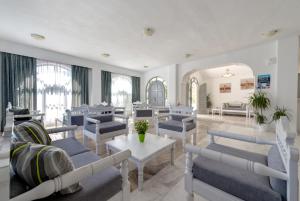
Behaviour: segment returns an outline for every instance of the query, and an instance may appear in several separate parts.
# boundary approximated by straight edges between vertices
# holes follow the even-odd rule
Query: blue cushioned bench
[[[117,200],[122,201],[129,201],[128,164],[129,151],[121,152],[114,156],[114,155],[102,159],[96,154],[84,146],[74,138],[70,137],[52,142],[52,145],[60,148],[66,151],[66,152],[70,157],[75,167],[71,176],[77,179],[83,178],[79,181],[82,188],[81,190],[72,194],[63,195],[62,194],[42,189],[48,185],[43,183],[35,188],[31,189],[17,176],[12,173],[10,183],[10,201],[21,200],[27,200],[28,197],[35,198],[43,198],[38,200],[49,201],[113,201]],[[55,129],[48,129],[48,133],[53,133],[76,129],[76,127],[68,127],[64,129],[59,128]],[[60,180],[63,184],[71,180],[64,174],[64,178],[60,177]],[[55,186],[55,189],[63,188],[60,183],[54,182]],[[121,171],[112,165],[120,164],[122,162]],[[52,183],[49,183],[49,189],[53,188]],[[75,180],[74,179],[74,183],[79,182]]]
[[[296,132],[291,132],[289,128],[289,122],[286,117],[282,117],[276,124],[276,140],[272,141],[268,139],[252,136],[242,135],[225,131],[221,131],[209,130],[208,133],[210,137],[210,143],[207,147],[203,148],[190,145],[186,145],[187,155],[185,177],[185,188],[187,192],[187,201],[193,201],[195,193],[208,200],[217,201],[298,201],[299,197],[298,165],[299,157],[299,149],[293,146],[297,135]],[[272,145],[268,153],[263,155],[226,146],[215,143],[214,137],[221,137],[253,143],[267,145]],[[195,159],[192,155],[196,155]]]

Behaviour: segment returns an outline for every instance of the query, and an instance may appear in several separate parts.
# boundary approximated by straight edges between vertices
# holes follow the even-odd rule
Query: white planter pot
[[[266,132],[267,131],[269,127],[268,128],[268,124],[258,124],[257,127],[258,131],[261,132]]]

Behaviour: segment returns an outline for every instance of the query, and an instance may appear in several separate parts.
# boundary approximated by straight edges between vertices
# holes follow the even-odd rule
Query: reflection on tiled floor
[[[170,160],[169,153],[162,154],[160,157],[153,160],[148,163],[145,168],[145,173],[144,177],[145,181],[144,186],[144,190],[140,192],[137,189],[137,172],[133,164],[130,165],[130,170],[131,194],[131,200],[136,201],[182,201],[186,200],[185,196],[183,175],[184,177],[185,158],[182,149],[181,141],[177,141],[176,148],[176,159],[174,167],[170,165]],[[198,115],[197,130],[197,146],[203,147],[208,144],[207,129],[215,129],[229,131],[246,135],[266,137],[272,139],[274,138],[275,134],[271,132],[260,133],[256,130],[252,119],[247,120],[243,117],[238,117],[228,116],[220,117],[216,116],[213,118],[207,115]],[[216,138],[216,142],[241,149],[248,150],[259,153],[266,153],[269,147],[270,146],[258,145],[221,138]],[[196,196],[194,201],[206,201],[202,198]],[[296,146],[300,148],[300,140],[299,137],[296,141]],[[155,133],[154,126],[148,131],[151,133]],[[105,156],[105,149],[103,145],[102,150],[102,156]],[[94,149],[94,143],[90,142],[90,148]],[[81,139],[81,132],[78,133],[78,138]],[[132,129],[132,121],[130,124],[130,129]]]

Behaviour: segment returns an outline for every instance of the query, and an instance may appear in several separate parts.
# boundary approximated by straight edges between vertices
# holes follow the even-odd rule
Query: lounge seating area
[[[221,201],[299,201],[300,197],[300,163],[299,159],[300,139],[300,1],[220,1],[212,0],[170,1],[123,0],[105,1],[90,0],[86,1],[63,0],[57,1],[10,1],[1,1],[0,13],[0,201]]]
[[[227,114],[232,115],[243,115],[247,117],[247,118],[251,116],[250,111],[248,104],[244,103],[223,103],[222,107],[221,108],[221,115]]]

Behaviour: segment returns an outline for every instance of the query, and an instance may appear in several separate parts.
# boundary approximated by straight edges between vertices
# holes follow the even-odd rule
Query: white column
[[[289,109],[292,116],[290,125],[292,129],[296,131],[297,127],[297,92],[298,84],[299,50],[299,36],[291,36],[293,37],[282,38],[277,41],[277,58],[278,62],[277,67],[277,86],[276,84],[277,91],[277,95],[276,99],[277,105],[281,107],[283,106]]]

